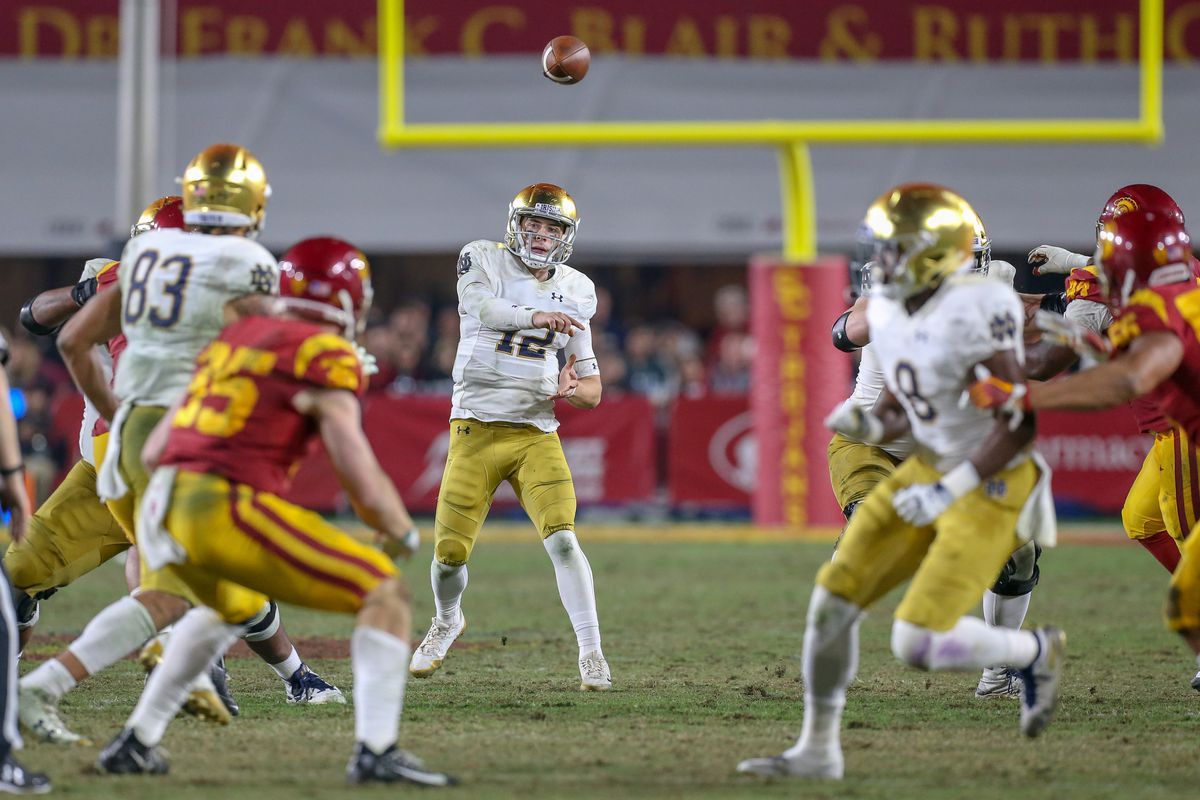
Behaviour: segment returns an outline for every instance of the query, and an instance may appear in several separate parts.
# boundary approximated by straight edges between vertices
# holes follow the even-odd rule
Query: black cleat
[[[396,783],[407,783],[430,787],[443,787],[457,784],[458,780],[452,776],[426,769],[420,759],[408,751],[400,749],[393,745],[381,754],[376,754],[361,742],[356,745],[354,754],[347,767],[346,774],[347,783],[358,784],[371,782]]]
[[[51,791],[51,782],[45,774],[28,771],[14,759],[11,753],[0,764],[0,793],[13,794],[45,794]]]
[[[232,717],[238,716],[240,712],[239,706],[228,687],[228,675],[223,654],[214,663],[210,669],[210,675],[219,698]]]
[[[169,770],[169,764],[165,752],[159,746],[148,746],[141,743],[132,729],[125,729],[100,752],[95,765],[99,772],[109,774],[166,774]]]

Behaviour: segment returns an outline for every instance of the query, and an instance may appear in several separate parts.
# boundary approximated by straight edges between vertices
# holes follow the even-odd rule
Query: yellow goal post
[[[783,254],[789,260],[804,261],[816,256],[816,216],[809,145],[918,145],[979,144],[1028,145],[1061,144],[1154,144],[1162,141],[1163,0],[1139,0],[1139,114],[1138,118],[988,119],[868,119],[856,120],[634,121],[471,123],[408,123],[404,113],[404,0],[378,0],[379,72],[379,143],[386,148],[457,148],[710,146],[753,147],[773,146],[779,149],[783,217]]]

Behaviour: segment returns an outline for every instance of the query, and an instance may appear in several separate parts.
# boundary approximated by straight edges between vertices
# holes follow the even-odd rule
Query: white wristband
[[[971,491],[979,485],[981,481],[979,474],[969,459],[942,476],[939,482],[956,500]]]
[[[1066,265],[1071,269],[1081,269],[1089,265],[1091,261],[1091,257],[1082,254],[1070,253],[1065,259]]]
[[[413,526],[405,534],[401,541],[405,547],[414,553],[419,549],[420,543],[420,535],[417,527]]]
[[[521,307],[515,310],[514,317],[514,322],[517,330],[525,330],[533,328],[533,316],[536,312],[533,308]]]

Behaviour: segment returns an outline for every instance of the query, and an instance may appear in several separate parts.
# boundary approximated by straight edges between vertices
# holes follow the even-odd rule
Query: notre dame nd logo
[[[998,499],[1005,498],[1007,491],[1006,483],[1003,479],[992,478],[985,481],[985,494],[990,497]]]

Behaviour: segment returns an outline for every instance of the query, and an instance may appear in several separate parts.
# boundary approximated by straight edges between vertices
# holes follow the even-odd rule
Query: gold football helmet
[[[570,258],[579,221],[576,205],[572,197],[561,187],[548,183],[536,183],[523,188],[510,204],[505,239],[505,247],[533,270],[564,263]],[[550,220],[563,226],[564,232],[560,238],[543,233],[535,235],[522,230],[522,220],[527,217],[538,217]],[[553,245],[543,256],[530,248],[534,238],[548,239]]]
[[[978,216],[967,202],[957,194],[939,185],[914,183],[897,186],[881,195],[868,209],[860,230],[860,237],[873,246],[874,273],[871,277],[874,290],[887,297],[900,300],[938,285],[944,277],[958,271],[973,261],[973,242],[976,236],[976,227],[982,228]]]
[[[235,144],[216,144],[207,148],[193,158],[186,168],[182,180],[184,219],[188,225],[223,227],[249,227],[255,235],[262,225],[270,189],[264,168],[257,158],[248,150]]]
[[[991,242],[981,218],[975,215],[974,232],[972,243],[972,250],[974,257],[973,271],[984,275],[988,274],[991,261]]]

